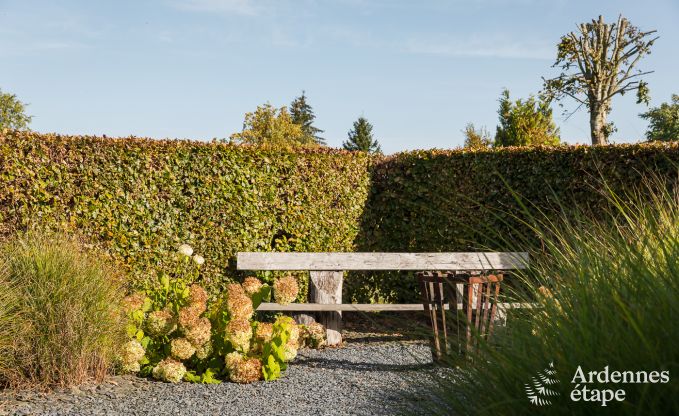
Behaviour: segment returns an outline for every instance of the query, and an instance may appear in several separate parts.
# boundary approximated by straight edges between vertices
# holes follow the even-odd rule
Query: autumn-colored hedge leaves
[[[130,138],[112,139],[89,137],[70,137],[29,133],[10,133],[0,137],[0,235],[6,236],[37,223],[43,226],[76,229],[111,253],[116,260],[128,267],[134,279],[143,279],[154,270],[173,267],[168,260],[180,243],[189,243],[205,256],[211,282],[204,282],[211,290],[220,289],[234,277],[232,260],[238,251],[296,250],[301,251],[351,251],[368,190],[368,157],[361,154],[321,149],[290,152],[224,144]]]
[[[516,225],[510,216],[518,207],[510,188],[538,206],[555,207],[556,202],[586,204],[594,209],[603,201],[595,191],[603,175],[613,187],[623,188],[640,181],[648,171],[676,177],[679,160],[678,144],[649,144],[596,147],[519,148],[482,151],[415,151],[384,158],[326,148],[285,150],[227,144],[129,138],[118,139],[0,132],[0,239],[34,225],[76,229],[109,252],[139,280],[150,271],[172,266],[167,257],[182,242],[198,248],[209,261],[211,281],[205,284],[215,291],[235,277],[233,258],[237,251],[456,251],[493,246],[486,229],[510,230]],[[408,276],[353,276],[347,282],[347,297],[357,300],[413,300],[418,297]],[[507,214],[489,215],[486,207],[502,209]]]
[[[535,214],[539,210],[548,215],[568,215],[569,209],[576,205],[597,217],[611,200],[600,192],[607,186],[621,196],[651,174],[675,181],[679,178],[679,143],[645,143],[630,145],[537,147],[529,148],[503,148],[477,151],[459,150],[432,150],[401,153],[376,163],[372,169],[370,192],[355,249],[362,251],[427,252],[519,249],[527,250],[538,245],[538,241],[516,241],[532,234],[525,225],[526,212]],[[414,280],[403,274],[374,274],[349,282],[357,287],[351,290],[355,300],[381,299],[403,301],[416,301],[419,293]]]

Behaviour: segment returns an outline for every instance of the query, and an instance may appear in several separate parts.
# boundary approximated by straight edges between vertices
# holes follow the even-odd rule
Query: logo
[[[578,401],[599,403],[603,408],[610,402],[621,402],[625,400],[626,392],[624,388],[599,388],[598,384],[610,385],[611,384],[646,384],[669,383],[670,379],[670,375],[669,370],[661,371],[647,371],[643,370],[637,371],[626,370],[622,371],[616,370],[610,370],[609,366],[605,366],[602,371],[584,371],[581,366],[578,366],[571,382],[575,386],[570,395],[570,399],[574,402],[580,402]]]
[[[625,384],[647,384],[670,383],[670,370],[657,370],[653,371],[641,370],[611,370],[608,366],[604,366],[602,370],[596,371],[585,371],[579,364],[570,383],[574,386],[569,396],[572,402],[583,402],[596,403],[605,408],[610,402],[623,402],[626,398]],[[553,361],[548,367],[531,378],[531,382],[524,384],[527,397],[532,405],[543,406],[551,405],[555,397],[559,396],[556,385],[561,382],[556,378],[556,372]]]
[[[526,383],[525,386],[527,397],[532,404],[539,406],[551,405],[552,403],[550,398],[560,395],[558,392],[549,387],[559,383],[559,380],[555,378],[556,373],[553,362],[550,362],[548,367],[534,377],[532,377],[531,383]]]

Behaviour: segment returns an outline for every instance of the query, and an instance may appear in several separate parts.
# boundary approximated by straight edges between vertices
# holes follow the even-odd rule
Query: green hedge
[[[362,154],[325,149],[308,149],[295,152],[225,144],[131,138],[115,139],[88,137],[70,137],[29,133],[7,133],[0,136],[0,238],[36,224],[53,228],[76,229],[105,248],[118,261],[128,267],[135,279],[142,279],[157,268],[173,267],[167,256],[181,243],[189,243],[206,259],[205,270],[212,281],[206,283],[215,291],[236,277],[233,260],[237,251],[352,251],[368,189],[368,157]]]
[[[598,191],[602,188],[602,180],[616,192],[621,193],[639,183],[649,172],[676,180],[679,172],[679,143],[646,143],[631,145],[539,147],[531,148],[506,148],[476,151],[460,150],[433,150],[401,153],[375,164],[371,170],[371,188],[356,245],[358,251],[387,251],[402,252],[502,250],[514,245],[498,239],[498,234],[511,241],[514,234],[528,234],[517,219],[523,212],[516,196],[548,213],[575,205],[590,210],[594,216],[602,210],[607,202]],[[359,275],[349,281],[349,290],[355,301],[377,300],[416,301],[418,290],[413,279],[404,274],[383,274]]]
[[[497,232],[510,236],[518,225],[512,216],[520,211],[510,188],[543,209],[558,209],[559,204],[588,206],[595,214],[604,202],[597,191],[603,176],[612,188],[619,191],[640,182],[649,171],[676,179],[679,162],[679,144],[661,143],[599,147],[511,148],[477,151],[411,151],[386,158],[329,149],[304,149],[289,151],[224,144],[130,138],[116,139],[0,132],[0,239],[36,224],[79,230],[129,269],[137,282],[158,268],[172,267],[167,258],[179,243],[187,242],[206,258],[207,285],[216,291],[238,276],[234,269],[234,254],[238,251],[456,251],[485,248],[503,249],[504,244],[494,238]],[[414,280],[408,274],[352,274],[345,283],[347,299],[358,301],[416,301],[418,296]]]

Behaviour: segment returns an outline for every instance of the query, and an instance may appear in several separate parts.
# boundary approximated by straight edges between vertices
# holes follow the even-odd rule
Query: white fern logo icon
[[[551,405],[552,403],[550,398],[560,395],[558,394],[560,393],[548,387],[559,383],[559,380],[555,378],[556,373],[553,362],[551,362],[548,367],[541,372],[539,372],[537,376],[532,377],[531,383],[526,383],[525,386],[526,393],[528,398],[532,404],[540,406]]]

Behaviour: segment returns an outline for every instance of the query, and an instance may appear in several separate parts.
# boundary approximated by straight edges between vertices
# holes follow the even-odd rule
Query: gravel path
[[[388,415],[405,412],[411,414],[425,413],[423,406],[435,399],[425,385],[426,376],[434,372],[428,345],[416,342],[382,342],[378,343],[350,343],[343,348],[301,351],[282,379],[271,383],[261,382],[245,385],[226,382],[218,385],[204,385],[185,383],[175,385],[126,376],[112,377],[109,382],[100,385],[84,386],[50,394],[31,393],[0,393],[0,400],[6,400],[0,414],[91,415],[117,414],[136,415]]]

